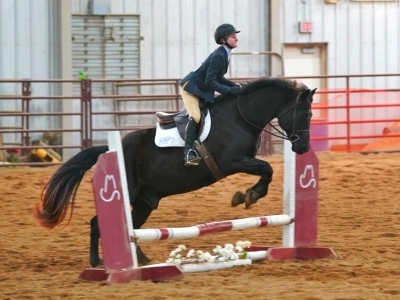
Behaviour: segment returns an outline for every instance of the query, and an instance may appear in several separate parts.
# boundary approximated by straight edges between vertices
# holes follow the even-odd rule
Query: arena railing
[[[23,159],[17,163],[4,164],[4,158],[7,152],[11,152],[15,150],[20,153],[21,158],[26,157],[36,150],[42,149],[46,151],[51,151],[54,155],[50,154],[52,158],[63,149],[74,149],[81,150],[88,146],[88,129],[85,125],[89,102],[88,93],[89,86],[87,81],[50,79],[42,80],[20,79],[0,79],[0,166],[11,166],[16,165],[20,166],[29,165],[29,166],[40,165],[58,164],[62,162],[56,159],[46,162],[39,159],[37,162],[28,162]],[[62,133],[64,132],[75,132],[79,134],[81,140],[74,144],[67,144],[47,145],[44,143],[39,144],[32,140],[32,135]],[[79,117],[79,125],[77,129],[53,128],[46,126],[41,127],[34,124],[40,123],[39,118],[49,120],[53,118],[59,118],[64,116]],[[62,110],[44,111],[42,102],[47,101],[50,107],[62,107],[62,101],[71,101],[79,99],[80,105],[79,111],[62,112]],[[80,85],[80,93],[76,95],[62,95],[52,91],[61,90],[61,84],[75,84]],[[41,123],[49,125],[51,121]],[[60,120],[53,123],[62,123]]]
[[[0,122],[0,143],[2,136],[4,141],[0,145],[0,153],[7,157],[6,151],[18,147],[22,152],[22,156],[27,156],[33,149],[40,149],[60,151],[66,149],[81,150],[103,141],[96,139],[96,135],[105,133],[111,130],[130,131],[154,126],[156,111],[176,112],[183,108],[177,84],[180,79],[132,79],[110,80],[106,79],[62,80],[0,79],[0,118],[7,121]],[[350,81],[355,79],[359,82],[365,78],[372,80],[381,79],[399,80],[400,74],[367,74],[365,75],[303,76],[290,77],[290,79],[302,80],[319,78],[328,81],[328,85],[334,82],[335,89],[318,89],[316,94],[324,100],[313,106],[314,115],[318,112],[319,118],[312,121],[312,144],[320,150],[329,151],[360,151],[363,145],[381,137],[384,129],[396,131],[389,134],[394,143],[398,137],[396,124],[400,116],[399,88],[361,88]],[[32,135],[51,132],[73,133],[79,136],[75,144],[44,145],[32,145]],[[280,152],[281,141],[263,132],[261,139],[259,155],[268,155]],[[78,118],[77,128],[49,127],[50,122],[39,122],[36,118],[60,118],[64,116]],[[79,110],[67,112],[60,110],[43,111],[41,103],[45,99],[50,107],[61,107],[61,102],[79,100]],[[63,95],[59,86],[65,83],[73,84],[79,87],[77,94]],[[147,117],[151,123],[139,122],[134,124],[115,121],[124,117],[130,120],[136,116]],[[114,104],[113,109],[98,109],[102,100]],[[109,115],[114,118],[114,123],[103,124],[97,120]],[[54,162],[38,162],[34,163],[25,161],[17,165],[43,165],[54,164]],[[246,78],[232,78],[232,80],[242,82],[256,79],[248,77]],[[127,103],[123,109],[116,109],[117,103]],[[130,105],[136,109],[125,109]],[[52,123],[62,124],[61,120]],[[13,94],[7,91],[13,89]],[[11,88],[4,87],[12,84]],[[47,84],[47,89],[42,87]]]

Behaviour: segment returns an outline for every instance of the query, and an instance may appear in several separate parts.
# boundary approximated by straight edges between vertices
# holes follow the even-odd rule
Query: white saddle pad
[[[155,144],[159,147],[184,147],[185,142],[181,137],[176,127],[172,128],[166,129],[161,128],[160,124],[157,122],[156,127]],[[202,131],[199,138],[202,143],[207,137],[210,131],[211,127],[211,120],[210,113],[208,113],[205,119],[205,123]]]

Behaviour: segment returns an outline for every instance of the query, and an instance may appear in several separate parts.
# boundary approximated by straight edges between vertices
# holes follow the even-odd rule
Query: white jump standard
[[[184,272],[197,272],[206,271],[229,267],[236,265],[251,264],[252,260],[266,259],[271,260],[284,260],[288,259],[307,260],[330,258],[337,258],[332,248],[316,247],[317,241],[318,178],[318,161],[312,149],[306,154],[298,155],[290,150],[290,143],[285,141],[284,211],[282,215],[274,215],[208,223],[188,227],[174,228],[144,229],[133,229],[129,201],[120,134],[116,131],[108,133],[109,152],[100,155],[92,180],[93,189],[101,236],[101,243],[105,268],[86,268],[78,278],[86,280],[99,281],[107,280],[108,283],[117,283],[128,282],[132,280],[149,280],[158,281],[182,278]],[[175,239],[186,239],[208,234],[268,226],[283,226],[282,245],[277,247],[273,246],[252,246],[247,250],[251,259],[241,259],[234,261],[187,265],[179,266],[168,264],[162,264],[138,267],[136,253],[136,242]]]

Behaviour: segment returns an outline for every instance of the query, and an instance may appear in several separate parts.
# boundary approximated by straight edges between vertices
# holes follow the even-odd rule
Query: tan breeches
[[[187,82],[180,86],[180,90],[183,101],[186,109],[189,115],[189,117],[191,117],[196,121],[194,122],[199,123],[201,115],[199,105],[199,99],[197,96],[190,93],[184,90],[184,88],[188,82],[187,80]]]

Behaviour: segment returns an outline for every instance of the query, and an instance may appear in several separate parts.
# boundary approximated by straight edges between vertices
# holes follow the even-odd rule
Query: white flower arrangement
[[[185,245],[179,245],[175,250],[171,251],[166,263],[171,264],[179,265],[190,264],[196,264],[208,262],[223,262],[236,260],[241,259],[248,259],[248,254],[244,249],[251,247],[251,242],[247,241],[238,241],[235,246],[231,244],[227,244],[223,247],[217,245],[213,250],[214,255],[212,255],[208,252],[205,252],[201,250],[197,250],[191,249],[186,254],[182,253],[187,249]]]

